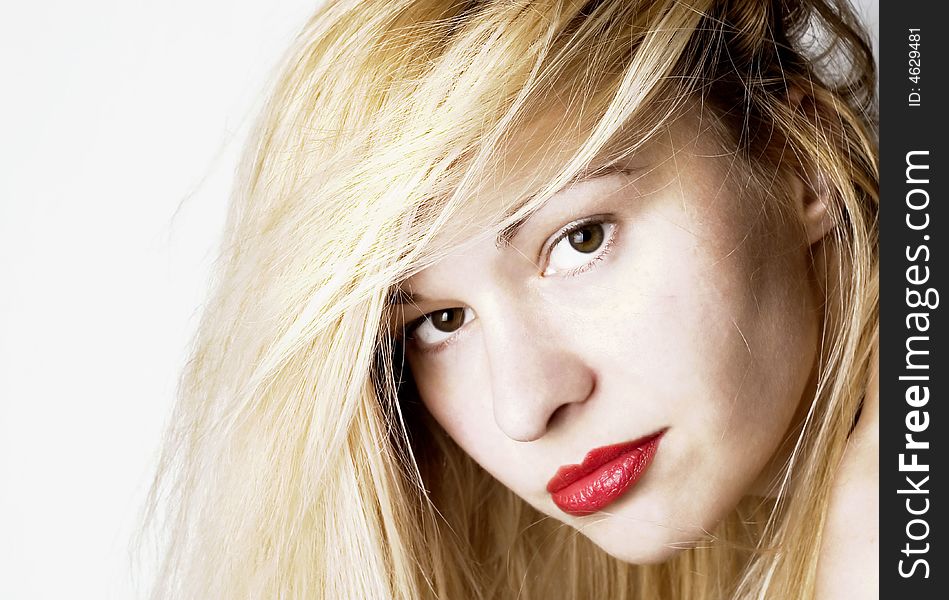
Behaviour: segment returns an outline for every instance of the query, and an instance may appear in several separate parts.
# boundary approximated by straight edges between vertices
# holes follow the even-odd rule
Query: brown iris
[[[430,319],[435,328],[440,331],[450,333],[460,328],[464,323],[464,308],[451,308],[438,311],[431,314]]]
[[[594,223],[585,225],[569,233],[568,237],[571,247],[581,253],[591,253],[597,250],[602,245],[604,238],[604,231],[602,225],[598,223]]]

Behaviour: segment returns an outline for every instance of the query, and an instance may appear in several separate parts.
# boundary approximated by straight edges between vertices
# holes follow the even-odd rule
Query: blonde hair
[[[861,402],[877,328],[877,166],[871,112],[874,84],[872,55],[845,2],[728,0],[540,1],[339,0],[322,5],[297,38],[252,136],[230,209],[213,290],[194,341],[149,503],[148,523],[163,549],[152,598],[370,598],[374,599],[597,598],[807,598],[813,593],[817,551],[832,478]],[[477,231],[510,224],[543,202],[600,157],[619,161],[657,134],[690,104],[702,106],[721,145],[736,154],[752,181],[779,208],[783,194],[772,185],[776,172],[798,168],[827,203],[836,225],[823,244],[829,268],[817,389],[776,501],[746,501],[716,530],[710,543],[682,551],[664,565],[632,566],[608,556],[576,531],[540,514],[483,472],[438,429],[414,400],[387,323],[398,284]],[[486,172],[508,168],[513,147],[540,117],[555,110],[564,113],[540,141],[582,138],[545,176],[509,193],[509,206],[488,210],[476,202]],[[800,103],[791,100],[791,89],[804,93]]]

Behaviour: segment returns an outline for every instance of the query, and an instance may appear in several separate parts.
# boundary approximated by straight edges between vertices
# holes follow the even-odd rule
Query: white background
[[[129,541],[157,454],[161,431],[172,407],[174,389],[201,306],[238,153],[273,66],[319,0],[109,0],[9,2],[0,5],[0,599],[128,599],[140,597],[129,575]],[[861,0],[862,9],[876,26],[877,0]]]

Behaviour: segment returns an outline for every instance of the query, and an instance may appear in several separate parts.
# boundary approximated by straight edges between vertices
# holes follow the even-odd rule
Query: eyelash
[[[574,277],[587,272],[591,270],[597,266],[597,264],[604,260],[610,252],[613,246],[613,235],[604,244],[603,249],[591,260],[583,266],[576,269],[563,275],[565,277]]]
[[[617,234],[617,225],[609,214],[580,219],[567,224],[559,231],[543,251],[546,265],[554,248],[569,235],[581,228],[586,226],[612,224],[613,228],[601,249],[597,251],[597,255],[582,266],[564,273],[556,275],[560,277],[574,277],[591,270],[611,253]],[[424,354],[436,354],[457,341],[462,334],[463,327],[443,341],[431,346],[422,346],[415,343],[415,349]],[[403,329],[402,338],[407,341],[414,341],[414,332],[432,315],[444,309],[440,309],[425,314],[406,325]]]

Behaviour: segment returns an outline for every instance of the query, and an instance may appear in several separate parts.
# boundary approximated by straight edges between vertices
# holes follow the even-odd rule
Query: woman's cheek
[[[420,398],[431,415],[454,441],[471,454],[477,454],[482,440],[491,434],[493,420],[490,402],[491,396],[489,375],[484,361],[477,348],[477,335],[468,335],[463,343],[449,346],[437,354],[409,353],[409,362]]]

